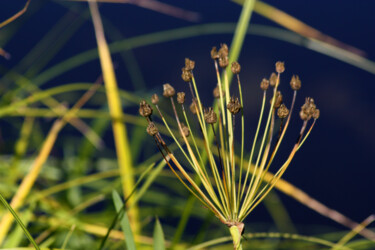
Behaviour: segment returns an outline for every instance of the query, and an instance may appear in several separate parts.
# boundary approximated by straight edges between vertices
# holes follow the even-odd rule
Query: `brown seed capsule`
[[[219,59],[219,66],[222,68],[226,68],[229,64],[229,60],[227,56],[220,56]]]
[[[276,72],[279,73],[283,73],[285,70],[284,62],[278,61],[278,63],[277,61],[275,65],[276,67]]]
[[[183,92],[178,92],[177,95],[177,101],[179,104],[183,104],[185,101],[185,93]]]
[[[183,135],[183,136],[188,137],[190,133],[189,128],[183,123],[181,123],[181,127]],[[181,131],[180,132],[181,134]]]
[[[231,98],[228,104],[227,103],[227,108],[233,115],[234,113],[234,115],[238,113],[242,107],[240,103],[238,98],[232,97]]]
[[[233,74],[239,74],[241,70],[241,67],[239,63],[237,62],[233,62],[231,66],[231,70]]]
[[[289,110],[287,108],[284,104],[281,104],[277,111],[277,113],[278,117],[282,119],[286,118],[289,114]]]
[[[298,75],[293,75],[290,82],[290,85],[293,90],[299,90],[301,87],[301,82]]]
[[[175,89],[168,83],[167,83],[163,85],[163,96],[167,98],[172,97],[173,97],[175,93]]]
[[[154,123],[152,122],[151,121],[148,125],[146,130],[149,135],[153,136],[157,134],[158,133],[158,129]]]
[[[196,100],[192,100],[192,102],[189,108],[190,108],[190,110],[193,114],[197,114],[197,104]]]
[[[216,47],[213,47],[211,51],[211,58],[214,59],[214,60],[219,58],[219,55]]]
[[[216,86],[213,91],[213,94],[214,98],[218,99],[220,98],[220,90],[219,86]],[[222,90],[222,94],[221,96],[225,96],[225,91]]]
[[[308,97],[308,98],[305,99],[305,102],[301,108],[300,115],[301,119],[304,120],[310,120],[315,113],[316,111],[316,106],[313,98]],[[315,115],[319,116],[319,110],[318,113]]]
[[[279,108],[283,102],[283,98],[281,92],[279,91],[277,91],[275,98],[274,108]],[[273,97],[270,101],[270,102],[272,106],[273,99]]]
[[[260,88],[265,91],[266,90],[267,90],[270,84],[270,81],[265,78],[264,77],[260,85]]]
[[[159,98],[157,94],[156,93],[152,95],[151,100],[154,105],[158,104],[159,100]]]
[[[192,72],[189,70],[187,70],[184,66],[182,69],[182,73],[181,75],[182,79],[186,82],[190,82],[193,76]]]
[[[272,73],[269,79],[270,84],[272,87],[276,86],[277,81],[277,77],[276,73]]]
[[[143,99],[140,103],[140,105],[139,112],[141,116],[146,117],[147,117],[151,115],[153,111],[152,107],[144,100]]]
[[[229,51],[228,46],[224,43],[225,44],[221,44],[221,46],[218,52],[220,58],[221,57],[228,57],[229,53]]]
[[[302,109],[307,115],[312,116],[314,113],[316,109],[316,104],[315,106],[314,99],[309,97],[307,99],[306,97],[305,104],[301,107],[301,111]]]
[[[206,123],[211,124],[212,124],[216,123],[217,119],[217,115],[216,114],[213,110],[212,107],[207,108],[209,109],[205,109],[204,114],[204,118],[206,122]]]
[[[314,119],[318,119],[320,116],[320,110],[319,109],[315,109],[315,110],[312,116]]]
[[[195,65],[195,61],[190,60],[189,58],[185,58],[185,69],[190,71],[194,69]]]
[[[312,116],[310,116],[304,112],[303,111],[302,109],[299,114],[301,119],[305,121],[306,121],[312,118],[310,117]]]

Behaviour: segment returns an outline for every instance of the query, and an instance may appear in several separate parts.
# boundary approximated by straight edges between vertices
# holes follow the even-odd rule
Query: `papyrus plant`
[[[302,123],[297,139],[284,163],[276,168],[272,181],[263,182],[265,174],[269,170],[289,125],[297,93],[301,86],[301,82],[298,76],[293,76],[290,82],[290,86],[294,92],[289,111],[278,88],[280,84],[280,76],[285,70],[283,62],[276,62],[276,73],[272,73],[269,79],[262,79],[260,86],[263,97],[258,124],[253,138],[245,138],[245,129],[243,106],[243,99],[239,74],[241,69],[240,65],[236,62],[231,63],[231,70],[237,77],[239,98],[230,94],[229,84],[225,69],[229,66],[228,55],[228,48],[224,43],[218,51],[214,47],[211,52],[211,56],[214,62],[218,83],[213,93],[217,101],[217,110],[211,107],[205,108],[199,95],[193,72],[196,63],[189,59],[185,59],[185,65],[182,69],[182,79],[189,84],[192,100],[190,107],[191,115],[185,109],[185,92],[180,92],[176,94],[175,89],[169,84],[163,84],[163,96],[170,100],[179,133],[175,133],[164,117],[158,105],[159,99],[155,93],[151,99],[157,110],[166,128],[181,152],[181,157],[176,158],[174,153],[168,148],[152,118],[153,108],[145,101],[140,102],[139,113],[146,118],[148,123],[147,132],[154,137],[155,142],[169,167],[190,192],[202,203],[213,212],[220,221],[229,227],[235,249],[241,249],[241,238],[244,228],[243,221],[266,196],[282,176],[312,129],[320,113],[312,98],[307,98],[299,113]],[[245,141],[253,141],[246,163],[244,155]],[[240,127],[241,135],[237,143],[234,136],[235,127]],[[199,131],[193,133],[191,126],[194,121],[199,125]],[[192,177],[195,173],[200,180],[201,185],[197,184]],[[313,121],[305,135],[307,125],[313,117]],[[222,68],[224,81],[221,80],[219,68]],[[197,133],[201,136],[202,145],[198,142]],[[178,105],[175,104],[176,97]]]

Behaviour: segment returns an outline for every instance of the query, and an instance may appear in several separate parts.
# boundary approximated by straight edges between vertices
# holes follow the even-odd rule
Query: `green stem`
[[[242,250],[241,237],[240,229],[235,225],[234,225],[229,228],[232,237],[234,248],[234,250]]]

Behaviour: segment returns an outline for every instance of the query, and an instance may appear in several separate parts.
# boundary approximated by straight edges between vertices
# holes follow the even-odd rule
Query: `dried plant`
[[[289,125],[297,93],[301,86],[301,82],[298,76],[293,76],[290,82],[290,86],[294,92],[292,101],[289,110],[284,102],[282,94],[278,89],[280,82],[280,75],[285,71],[284,62],[276,62],[276,73],[272,73],[269,79],[262,79],[260,86],[263,96],[259,119],[248,160],[244,161],[245,128],[243,106],[243,99],[239,74],[241,70],[240,64],[236,62],[231,63],[231,70],[237,77],[239,97],[231,96],[229,88],[229,82],[225,68],[229,66],[228,53],[228,48],[224,43],[218,51],[215,46],[211,51],[211,56],[214,62],[218,84],[212,93],[217,101],[218,106],[205,108],[200,98],[193,73],[195,62],[186,58],[185,65],[182,69],[182,79],[189,84],[192,97],[190,109],[199,126],[203,144],[203,150],[200,149],[199,144],[191,128],[191,122],[185,108],[185,93],[181,92],[177,93],[177,99],[185,124],[180,119],[174,99],[176,91],[170,84],[163,84],[163,97],[170,99],[172,108],[177,124],[181,140],[177,136],[166,121],[158,105],[159,99],[156,93],[151,98],[167,130],[183,154],[182,159],[177,159],[163,139],[152,119],[153,108],[145,101],[141,101],[139,111],[148,121],[147,133],[154,137],[156,144],[171,170],[194,196],[215,214],[220,221],[229,227],[235,249],[242,249],[241,242],[241,236],[244,230],[244,220],[272,189],[277,181],[281,178],[295,155],[306,139],[320,114],[312,98],[307,98],[299,113],[302,124],[297,140],[285,162],[278,168],[271,181],[264,182],[264,176],[269,170]],[[236,122],[236,116],[240,116],[241,122],[241,141],[239,146],[235,143],[234,133]],[[272,93],[268,114],[265,114],[267,95],[267,91],[271,85]],[[201,185],[192,179],[192,173],[196,174],[199,178]],[[236,157],[235,146],[240,148],[240,156]],[[280,119],[280,126],[275,127],[275,119]],[[308,123],[312,118],[313,120],[306,134],[305,133]],[[223,82],[220,76],[219,67],[223,70]],[[188,166],[182,165],[183,157],[186,161]]]

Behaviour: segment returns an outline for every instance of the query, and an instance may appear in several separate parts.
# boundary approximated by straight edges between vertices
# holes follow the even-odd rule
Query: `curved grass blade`
[[[3,204],[9,211],[11,213],[18,224],[22,229],[23,230],[25,235],[29,240],[32,245],[36,248],[34,249],[40,250],[39,246],[37,244],[25,226],[17,214],[12,208],[3,196],[0,193],[0,200]]]
[[[158,218],[156,218],[154,230],[153,236],[154,242],[153,247],[154,245],[154,250],[165,250],[164,234],[163,231],[161,224]]]
[[[124,214],[121,219],[120,222],[121,227],[125,237],[125,242],[128,250],[136,250],[136,247],[133,234],[128,217],[126,212],[124,212]],[[122,209],[124,205],[122,201],[120,196],[117,191],[113,190],[112,195],[114,204],[117,212],[119,213]]]
[[[126,208],[125,207],[129,199],[135,192],[137,188],[142,180],[147,174],[154,166],[154,163],[152,163],[141,175],[133,187],[133,188],[129,195],[125,200],[122,207],[116,214],[116,215],[107,231],[107,232],[102,241],[100,245],[99,249],[103,249],[104,246],[108,238],[111,231],[115,226],[118,219],[122,219],[122,217],[124,214],[126,210]]]

